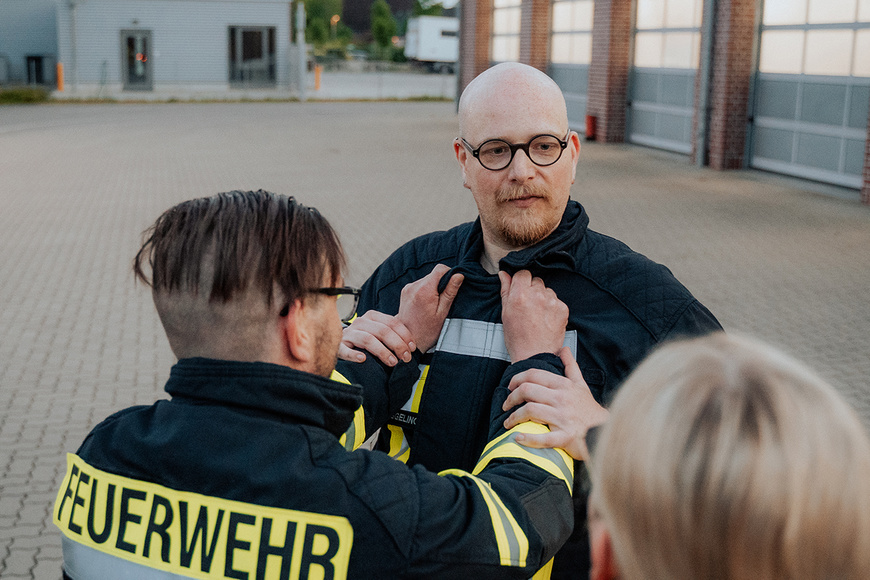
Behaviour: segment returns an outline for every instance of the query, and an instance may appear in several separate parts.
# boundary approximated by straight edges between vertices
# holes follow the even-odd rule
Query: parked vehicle
[[[459,54],[459,20],[455,17],[433,16],[420,16],[408,20],[405,42],[404,53],[409,61],[421,63],[434,72],[453,74],[455,70]]]

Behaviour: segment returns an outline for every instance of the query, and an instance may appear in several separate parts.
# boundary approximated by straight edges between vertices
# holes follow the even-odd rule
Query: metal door
[[[151,51],[151,30],[121,30],[121,43],[122,77],[124,90],[144,90],[149,91],[153,89],[153,83]]]

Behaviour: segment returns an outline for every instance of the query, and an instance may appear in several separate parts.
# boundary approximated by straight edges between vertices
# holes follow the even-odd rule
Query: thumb
[[[501,284],[500,294],[503,303],[509,293],[511,282],[511,276],[507,272],[500,270],[498,274]]]
[[[575,382],[579,380],[585,382],[584,380],[578,364],[573,355],[569,347],[562,347],[559,352],[559,356],[565,367],[565,377]]]
[[[439,299],[438,308],[439,313],[444,311],[448,311],[457,295],[460,287],[464,279],[464,275],[460,274],[453,274],[444,290],[441,294]]]

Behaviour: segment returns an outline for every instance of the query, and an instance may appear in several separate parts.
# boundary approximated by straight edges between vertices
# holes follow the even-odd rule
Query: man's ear
[[[467,181],[466,168],[466,164],[468,161],[468,152],[459,138],[455,138],[453,143],[454,151],[456,158],[460,165],[463,182],[463,186],[470,189]]]
[[[590,525],[590,545],[591,567],[589,575],[589,580],[614,580],[619,578],[619,572],[613,548],[611,535],[605,526],[603,521],[597,521],[595,527],[594,531]]]
[[[282,318],[282,329],[290,356],[297,362],[304,365],[314,359],[315,349],[313,329],[311,322],[311,314],[304,301],[297,298],[289,307],[287,315]]]
[[[571,131],[569,137],[569,143],[568,147],[570,151],[572,159],[572,185],[576,179],[577,164],[579,160],[579,155],[581,144],[578,133],[575,131]]]

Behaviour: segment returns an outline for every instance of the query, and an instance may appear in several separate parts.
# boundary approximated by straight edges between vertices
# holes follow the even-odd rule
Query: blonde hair
[[[625,382],[611,408],[611,418],[602,430],[590,466],[593,506],[601,515],[610,534],[622,579],[721,579],[858,580],[870,576],[870,440],[858,416],[831,386],[802,364],[772,347],[749,338],[720,334],[666,345],[650,356]]]

